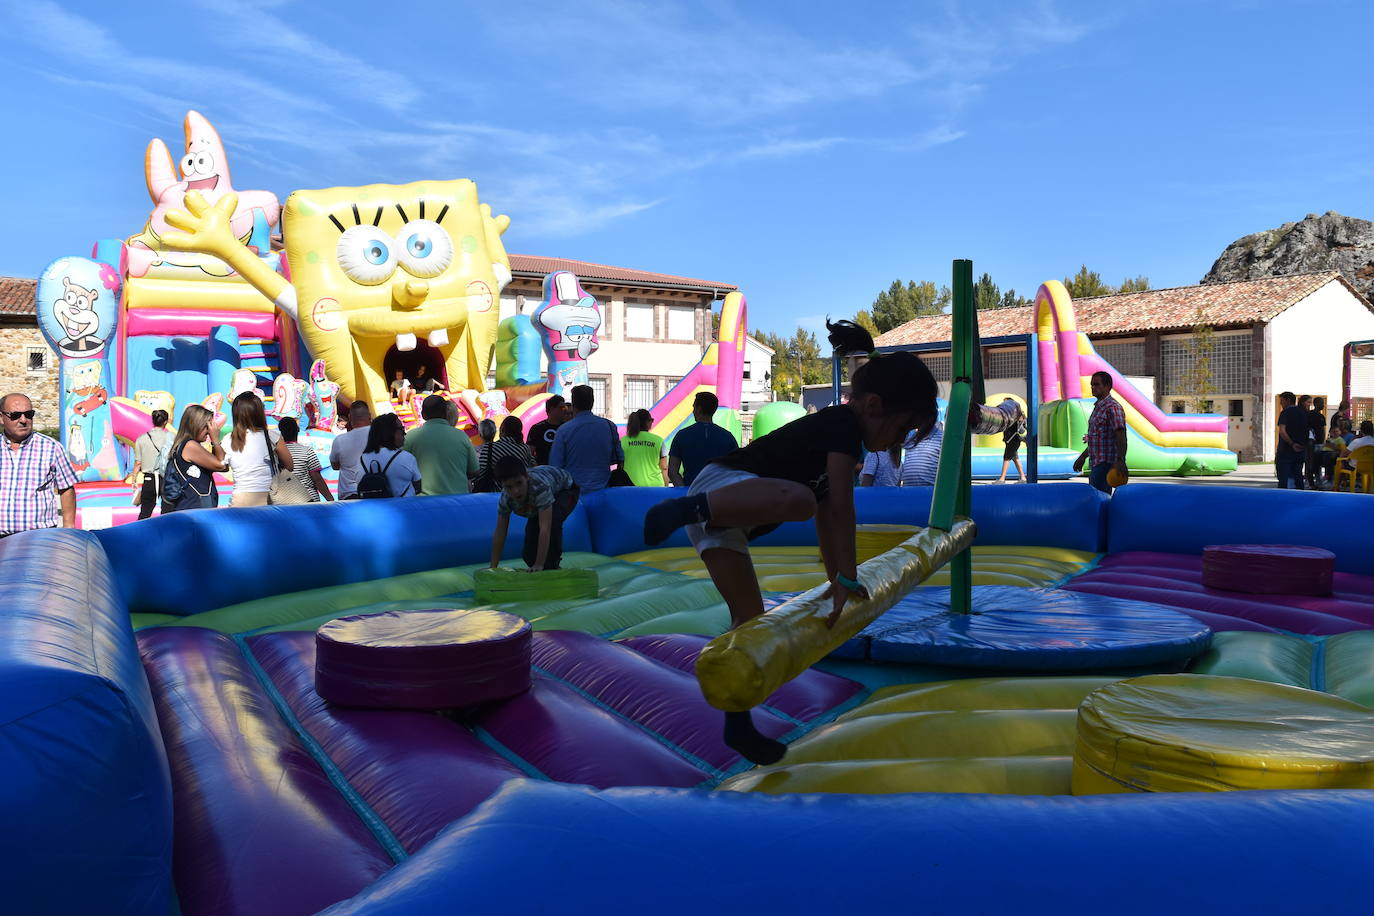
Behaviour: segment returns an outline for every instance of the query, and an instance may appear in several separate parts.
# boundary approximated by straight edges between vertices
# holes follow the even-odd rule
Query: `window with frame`
[[[45,373],[49,366],[49,351],[43,347],[31,346],[26,348],[26,368],[28,373],[35,374]]]
[[[1126,342],[1094,342],[1094,347],[1100,357],[1115,368],[1123,376],[1142,377],[1146,375],[1145,366],[1145,341],[1128,341]]]
[[[624,410],[627,417],[631,412],[641,409],[648,409],[652,407],[655,399],[655,379],[649,378],[626,377],[625,382],[625,391]]]
[[[987,379],[1025,379],[1027,370],[1026,361],[1026,352],[1024,348],[1013,349],[983,350],[985,369],[984,374]]]
[[[952,356],[948,353],[927,353],[923,352],[917,354],[921,361],[929,368],[937,382],[942,381],[949,382],[952,377]]]
[[[695,327],[696,319],[696,310],[691,307],[672,306],[667,309],[667,336],[669,340],[690,342],[696,339]]]
[[[742,378],[745,380],[751,380],[752,376],[752,365],[750,361],[745,361],[743,365],[743,371]]]
[[[1215,334],[1212,340],[1212,349],[1208,357],[1209,387],[1215,393],[1245,393],[1251,390],[1252,335],[1248,332],[1236,334]],[[1160,356],[1163,393],[1168,396],[1191,395],[1196,392],[1188,390],[1190,372],[1197,358],[1192,335],[1182,335],[1161,340]]]
[[[653,340],[656,336],[655,317],[655,309],[653,305],[625,303],[625,338]]]
[[[593,413],[599,416],[606,416],[608,408],[608,379],[604,377],[590,377],[588,383],[593,390],[594,396]]]

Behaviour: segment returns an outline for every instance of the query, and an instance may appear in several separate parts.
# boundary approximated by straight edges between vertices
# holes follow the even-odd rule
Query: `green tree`
[[[1215,391],[1211,362],[1216,346],[1214,330],[1208,321],[1203,308],[1199,304],[1193,317],[1192,336],[1188,344],[1190,364],[1182,380],[1184,391],[1194,402],[1196,412],[1209,413],[1214,411],[1211,396]]]
[[[940,313],[950,300],[951,295],[948,287],[938,287],[930,281],[910,281],[905,284],[895,279],[888,289],[878,294],[869,311],[878,332],[883,333],[899,326],[917,317]]]
[[[772,390],[777,399],[799,401],[802,385],[824,383],[830,379],[829,359],[815,333],[798,327],[790,338],[771,332],[763,332],[758,338],[775,351],[772,374]]]
[[[1112,294],[1114,292],[1111,287],[1103,283],[1100,276],[1097,272],[1089,271],[1086,265],[1082,265],[1078,273],[1071,278],[1066,277],[1063,282],[1070,295],[1075,299],[1092,297]]]
[[[876,338],[881,332],[869,311],[865,309],[861,309],[854,316],[854,322],[867,330]]]
[[[1150,290],[1150,283],[1148,278],[1142,275],[1139,275],[1132,279],[1128,278],[1123,280],[1120,286],[1116,291],[1119,294],[1123,293],[1140,292]]]
[[[1001,300],[1001,292],[988,273],[985,272],[974,284],[974,300],[975,308],[979,310],[997,308]]]
[[[1032,304],[1031,301],[1017,294],[1015,290],[1009,288],[1002,296],[998,308],[1023,307]]]

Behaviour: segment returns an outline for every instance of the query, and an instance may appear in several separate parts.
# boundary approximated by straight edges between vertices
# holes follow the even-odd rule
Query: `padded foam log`
[[[376,708],[427,709],[463,708],[518,695],[530,689],[531,626],[519,617],[495,610],[438,610],[398,611],[341,618],[322,625],[316,633],[316,690],[322,698],[341,705]]]
[[[1203,584],[1210,588],[1255,594],[1284,594],[1322,596],[1331,594],[1335,563],[1335,553],[1318,547],[1286,545],[1232,544],[1207,546],[1203,552]]]
[[[479,569],[474,575],[474,592],[477,603],[502,603],[533,600],[546,601],[565,599],[588,599],[598,597],[599,580],[595,569],[581,568],[567,568],[535,572],[509,567],[499,567],[494,569]]]
[[[1374,788],[1374,712],[1353,702],[1319,692],[1242,678],[1188,674],[1147,676],[1118,682],[1091,693],[1079,706],[1072,778],[1073,794],[1291,789]]]
[[[711,705],[726,711],[745,711],[762,703],[770,694],[845,643],[960,551],[970,547],[977,531],[973,521],[960,518],[949,533],[926,527],[895,549],[859,566],[858,579],[868,588],[870,600],[850,600],[832,628],[825,624],[833,603],[825,595],[828,585],[820,585],[712,640],[699,655],[695,669],[704,696]]]

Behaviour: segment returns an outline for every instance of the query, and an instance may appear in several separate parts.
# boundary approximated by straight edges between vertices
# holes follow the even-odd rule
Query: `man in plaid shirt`
[[[57,527],[58,515],[55,494],[60,497],[62,526],[70,528],[75,526],[75,493],[76,473],[63,447],[56,440],[33,431],[34,408],[25,394],[13,393],[0,398],[0,420],[4,433],[3,450],[0,454],[0,538],[25,530]]]
[[[1113,384],[1111,376],[1104,370],[1093,374],[1090,381],[1090,389],[1097,401],[1089,420],[1087,435],[1083,438],[1088,447],[1077,457],[1073,467],[1075,472],[1081,471],[1086,459],[1091,461],[1089,481],[1093,487],[1110,495],[1113,489],[1106,479],[1109,471],[1114,468],[1123,476],[1127,473],[1125,461],[1127,450],[1126,424],[1122,407],[1111,395]]]

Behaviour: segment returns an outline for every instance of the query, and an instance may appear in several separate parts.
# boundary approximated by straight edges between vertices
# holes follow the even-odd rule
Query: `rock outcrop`
[[[1322,215],[1309,214],[1302,220],[1244,237],[1230,244],[1216,261],[1201,282],[1205,284],[1288,275],[1326,270],[1338,270],[1368,299],[1374,302],[1374,223],[1329,211]]]

